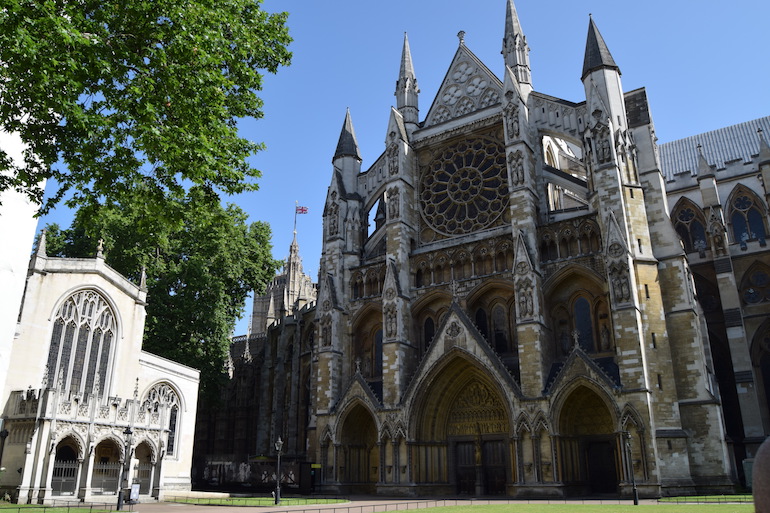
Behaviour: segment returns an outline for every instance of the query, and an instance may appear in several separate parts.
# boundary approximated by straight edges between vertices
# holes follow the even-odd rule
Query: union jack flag
[[[308,212],[308,207],[302,206],[296,206],[295,213],[298,214],[307,214]]]

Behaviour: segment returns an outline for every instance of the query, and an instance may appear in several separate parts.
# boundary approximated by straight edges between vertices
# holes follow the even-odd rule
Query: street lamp
[[[277,454],[277,465],[276,480],[275,503],[276,505],[280,504],[280,492],[281,470],[281,460],[282,448],[284,443],[280,437],[278,439],[275,443],[275,447]]]
[[[124,457],[124,462],[121,468],[121,472],[117,500],[117,510],[122,510],[124,499],[124,482],[127,477],[127,468],[130,463],[130,448],[132,435],[133,433],[130,427],[127,427],[123,432],[125,438]]]
[[[634,469],[632,456],[631,441],[631,435],[629,431],[624,432],[625,439],[625,443],[627,451],[628,457],[628,465],[630,473],[632,483],[632,487],[633,499],[634,505],[639,505],[639,500],[637,486],[636,486]]]

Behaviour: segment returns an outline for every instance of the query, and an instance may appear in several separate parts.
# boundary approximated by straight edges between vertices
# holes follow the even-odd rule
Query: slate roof
[[[336,150],[334,155],[334,159],[341,157],[350,156],[354,157],[361,161],[361,157],[355,133],[353,127],[349,109],[348,108]]]
[[[758,129],[762,128],[766,141],[770,136],[770,116],[760,118],[658,145],[662,171],[667,180],[674,180],[676,175],[684,173],[697,174],[698,168],[698,154],[697,145],[701,145],[704,156],[709,164],[718,168],[725,168],[725,163],[739,160],[746,162],[751,161],[753,156],[759,155],[759,142]]]
[[[583,67],[582,78],[584,78],[590,73],[595,70],[603,68],[611,68],[620,72],[619,68],[615,62],[605,42],[592,18],[590,18]]]

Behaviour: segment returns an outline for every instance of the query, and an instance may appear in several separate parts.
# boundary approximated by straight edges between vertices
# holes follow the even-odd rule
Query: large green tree
[[[54,178],[59,187],[41,207],[44,214],[69,193],[68,206],[103,204],[141,193],[160,206],[174,201],[190,185],[200,186],[212,193],[232,194],[254,189],[258,173],[245,159],[263,146],[240,137],[237,132],[237,118],[262,116],[262,104],[256,92],[262,88],[262,71],[274,72],[291,59],[285,13],[271,14],[261,11],[261,0],[5,0],[0,9],[0,129],[17,133],[28,148],[23,163],[15,163],[0,147],[0,191],[11,188],[22,191],[41,204],[44,198],[40,180]]]
[[[185,196],[174,199],[177,211],[160,220],[151,204],[136,198],[123,204],[109,203],[94,210],[79,209],[71,227],[63,230],[53,224],[47,227],[46,249],[50,256],[86,257],[95,255],[100,238],[103,242],[106,263],[138,283],[144,269],[148,294],[147,316],[143,347],[151,352],[186,364],[201,370],[201,387],[205,398],[216,392],[218,380],[222,377],[235,320],[242,314],[246,297],[250,290],[262,291],[267,281],[273,277],[278,263],[271,256],[270,230],[267,224],[259,222],[248,225],[246,214],[235,205],[223,206],[202,188],[194,187]]]

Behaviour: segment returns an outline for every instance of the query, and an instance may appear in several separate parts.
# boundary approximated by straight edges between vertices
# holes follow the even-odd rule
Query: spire
[[[506,17],[502,50],[501,52],[504,57],[505,64],[512,69],[519,83],[531,84],[531,71],[529,59],[529,48],[521,26],[513,0],[507,0],[506,11]]]
[[[399,77],[399,81],[406,78],[410,78],[414,80],[415,76],[407,33],[405,31],[404,37],[401,60]]]
[[[616,64],[607,46],[591,16],[589,14],[589,24],[583,68],[581,79],[584,79],[587,75],[596,70],[603,68],[608,68],[616,70],[620,74],[619,68]]]
[[[419,121],[418,100],[419,89],[417,84],[407,35],[405,32],[401,58],[399,76],[396,85],[395,95],[397,99],[397,109],[402,113],[405,123],[411,123],[416,125]]]
[[[345,119],[340,136],[333,160],[343,157],[353,157],[360,162],[361,158],[357,141],[353,127],[349,109],[347,109]]]

